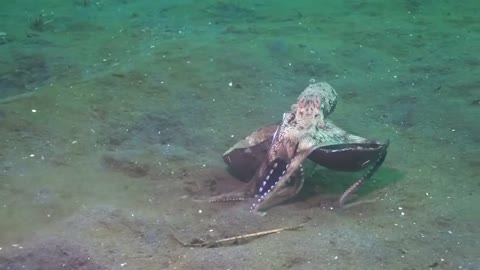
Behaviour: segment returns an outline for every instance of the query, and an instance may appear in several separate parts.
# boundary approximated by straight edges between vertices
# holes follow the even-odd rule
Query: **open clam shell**
[[[388,147],[389,142],[382,142],[373,140],[362,143],[345,143],[329,145],[316,148],[308,157],[311,160],[317,164],[329,169],[339,171],[348,171],[348,172],[361,170],[366,168],[372,164]]]
[[[266,156],[271,144],[273,136],[279,125],[272,125],[257,130],[242,140],[237,143],[225,152],[222,157],[224,161],[229,167],[235,176],[243,180],[250,180],[264,160],[266,159]]]

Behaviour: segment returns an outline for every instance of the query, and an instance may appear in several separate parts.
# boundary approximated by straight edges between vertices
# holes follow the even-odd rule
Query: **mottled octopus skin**
[[[267,127],[256,131],[227,151],[224,155],[224,160],[230,165],[239,169],[249,169],[255,172],[249,183],[241,190],[213,197],[210,201],[221,201],[244,200],[251,197],[255,197],[255,201],[250,208],[254,212],[263,211],[295,196],[302,187],[304,182],[302,164],[314,150],[328,158],[329,154],[342,155],[341,150],[348,154],[357,151],[357,156],[362,157],[362,151],[370,151],[369,155],[365,156],[365,160],[356,158],[362,163],[349,166],[339,164],[339,168],[351,168],[355,170],[370,167],[366,175],[353,184],[340,198],[339,203],[343,204],[351,193],[352,193],[377,170],[384,160],[388,143],[383,144],[350,134],[335,125],[325,118],[335,110],[337,98],[336,92],[329,84],[323,82],[315,84],[311,84],[302,92],[289,112],[285,112],[280,125]],[[378,156],[373,160],[370,156],[378,152]],[[338,145],[339,149],[335,149]]]

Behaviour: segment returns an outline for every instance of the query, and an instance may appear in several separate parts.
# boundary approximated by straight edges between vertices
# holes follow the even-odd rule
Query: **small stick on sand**
[[[195,238],[189,243],[185,243],[180,240],[172,234],[172,238],[178,242],[178,243],[184,247],[204,247],[211,248],[223,246],[236,245],[243,244],[251,240],[265,236],[271,234],[278,233],[284,231],[296,230],[303,227],[304,223],[296,226],[290,227],[286,227],[264,231],[253,233],[235,236],[212,241],[206,241],[199,239]]]
[[[20,99],[32,97],[31,96],[36,92],[32,91],[31,92],[27,92],[22,94],[17,95],[0,99],[0,104],[3,104],[12,102]]]

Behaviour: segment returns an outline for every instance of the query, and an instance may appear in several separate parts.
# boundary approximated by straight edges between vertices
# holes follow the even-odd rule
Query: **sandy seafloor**
[[[0,269],[372,269],[480,269],[480,26],[478,1],[232,1],[61,0],[35,1],[1,1],[0,15]],[[277,121],[311,80],[330,82],[341,96],[332,120],[346,130],[366,137],[391,140],[388,157],[376,175],[358,193],[358,199],[372,202],[341,210],[332,201],[359,175],[316,169],[298,198],[289,203],[272,208],[263,217],[249,213],[250,202],[209,203],[196,200],[241,186],[227,171],[221,159],[222,152],[255,129]],[[186,242],[196,238],[214,239],[305,223],[304,229],[271,235],[241,245],[212,248],[183,248],[171,235]]]

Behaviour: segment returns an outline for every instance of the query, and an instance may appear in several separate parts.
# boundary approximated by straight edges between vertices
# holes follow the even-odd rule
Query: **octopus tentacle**
[[[381,152],[381,153],[376,161],[370,167],[366,173],[358,180],[354,183],[340,196],[339,201],[340,206],[343,206],[345,202],[362,184],[373,176],[373,174],[377,171],[384,161],[386,157],[387,152],[386,149],[388,148],[389,142],[390,141],[387,141],[384,147],[385,150]]]
[[[302,165],[300,165],[300,169],[297,171],[295,176],[293,176],[299,179],[295,180],[295,183],[297,183],[295,191],[292,196],[294,196],[298,194],[303,187],[305,179],[304,174],[304,170]]]
[[[248,199],[250,199],[246,197],[242,197],[233,195],[230,196],[226,195],[221,195],[219,196],[210,198],[210,199],[207,201],[211,203],[218,202],[230,202],[243,201]]]
[[[253,191],[255,183],[255,181],[251,181],[248,183],[240,189],[235,191],[224,194],[217,195],[209,198],[207,202],[227,202],[244,201],[250,199],[253,195],[252,191]]]
[[[258,198],[256,202],[252,204],[250,211],[254,211],[258,204],[262,203],[265,199],[268,194],[275,188],[279,181],[286,172],[288,168],[289,164],[284,160],[278,158],[273,161],[271,165],[268,166],[266,172],[268,172],[256,193],[255,197]]]
[[[300,164],[300,168],[295,171],[290,177],[287,181],[280,185],[280,181],[285,173],[282,170],[281,176],[279,176],[278,181],[272,181],[270,187],[268,183],[265,185],[264,181],[259,189],[258,192],[255,196],[256,200],[252,205],[250,209],[251,212],[258,212],[258,207],[264,208],[268,208],[272,206],[283,202],[297,195],[302,188],[304,183],[304,175],[303,168]],[[266,202],[266,198],[269,193],[273,191],[274,188],[279,189],[276,194],[274,198],[270,198],[268,202]],[[280,173],[280,169],[282,169],[278,164],[275,168],[280,168],[277,172],[273,171],[270,175],[274,176]],[[285,165],[284,169],[288,169]],[[266,205],[261,206],[261,205],[266,203]]]

